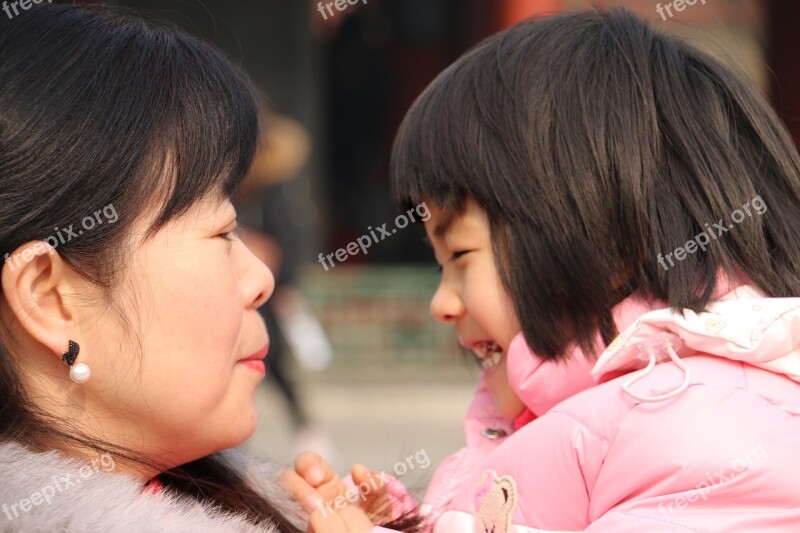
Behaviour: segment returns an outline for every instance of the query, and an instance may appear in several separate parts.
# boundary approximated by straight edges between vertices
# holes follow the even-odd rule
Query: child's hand
[[[318,508],[312,512],[309,522],[308,533],[367,533],[372,530],[374,526],[362,509],[354,505],[347,505],[340,509],[336,509],[332,515],[325,510]]]
[[[311,452],[304,452],[296,458],[294,470],[285,470],[279,477],[294,499],[302,504],[310,514],[308,529],[308,533],[364,533],[373,529],[373,523],[363,510],[356,506],[348,503],[343,506],[325,504],[334,501],[337,496],[345,496],[349,489],[328,464],[318,455]]]
[[[296,457],[294,470],[287,469],[280,476],[281,481],[295,500],[301,503],[310,510],[332,500],[346,492],[347,487],[341,479],[325,460],[317,454],[312,452],[303,452]]]
[[[373,472],[363,465],[355,464],[351,470],[351,475],[360,499],[362,507],[374,523],[379,524],[388,522],[393,519],[392,512],[392,504],[384,481],[379,473]]]
[[[302,503],[309,509],[316,508],[321,504],[329,513],[336,509],[336,498],[340,497],[339,502],[357,500],[374,523],[382,523],[392,519],[392,506],[383,479],[379,473],[372,472],[363,465],[354,465],[351,472],[355,488],[348,487],[325,460],[314,452],[303,452],[295,459],[295,471],[287,470],[281,475],[282,481],[294,499]]]

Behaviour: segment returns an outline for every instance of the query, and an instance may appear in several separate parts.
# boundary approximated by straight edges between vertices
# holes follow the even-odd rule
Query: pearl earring
[[[67,363],[70,368],[70,378],[73,382],[81,384],[87,382],[91,374],[89,366],[83,363],[74,364],[79,352],[79,344],[69,339],[69,347],[68,351],[63,353],[61,359]]]

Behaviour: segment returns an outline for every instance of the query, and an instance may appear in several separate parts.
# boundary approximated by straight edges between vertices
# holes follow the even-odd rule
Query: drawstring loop
[[[622,385],[622,389],[631,397],[642,402],[654,403],[666,400],[674,397],[682,393],[689,386],[691,379],[691,370],[678,356],[671,342],[673,338],[670,334],[665,336],[657,336],[639,344],[644,349],[649,357],[647,366]],[[632,391],[631,387],[636,383],[649,375],[656,364],[656,359],[655,348],[665,346],[671,361],[683,372],[684,376],[683,382],[675,389],[666,393],[655,396],[642,396]]]

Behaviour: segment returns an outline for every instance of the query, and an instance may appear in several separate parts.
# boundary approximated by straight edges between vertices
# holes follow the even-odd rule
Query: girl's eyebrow
[[[435,228],[433,234],[437,237],[441,237],[451,228],[452,224],[456,217],[456,213],[450,212],[445,214],[443,220],[438,223]]]

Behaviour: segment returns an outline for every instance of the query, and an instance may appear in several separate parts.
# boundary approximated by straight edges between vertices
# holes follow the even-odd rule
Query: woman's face
[[[438,321],[455,324],[459,344],[471,351],[478,361],[487,387],[492,394],[498,411],[505,418],[512,421],[523,412],[525,406],[510,387],[506,372],[506,355],[510,342],[521,329],[511,301],[502,284],[496,268],[488,220],[485,212],[472,201],[467,201],[465,209],[459,214],[432,204],[430,218],[425,221],[425,228],[442,272],[439,286],[431,301],[431,312]]]
[[[225,235],[236,228],[236,213],[229,201],[201,201],[187,214],[171,222],[133,252],[115,297],[129,326],[124,328],[115,313],[99,313],[95,320],[82,320],[81,331],[72,337],[82,346],[78,361],[88,363],[93,373],[88,383],[76,385],[87,400],[87,408],[103,422],[104,436],[141,451],[148,457],[166,459],[174,466],[241,443],[253,433],[257,419],[253,395],[264,374],[263,362],[242,362],[244,358],[262,359],[268,345],[268,334],[257,309],[271,296],[275,282],[268,268],[256,258],[235,235]],[[145,221],[137,227],[143,232],[146,227]]]

